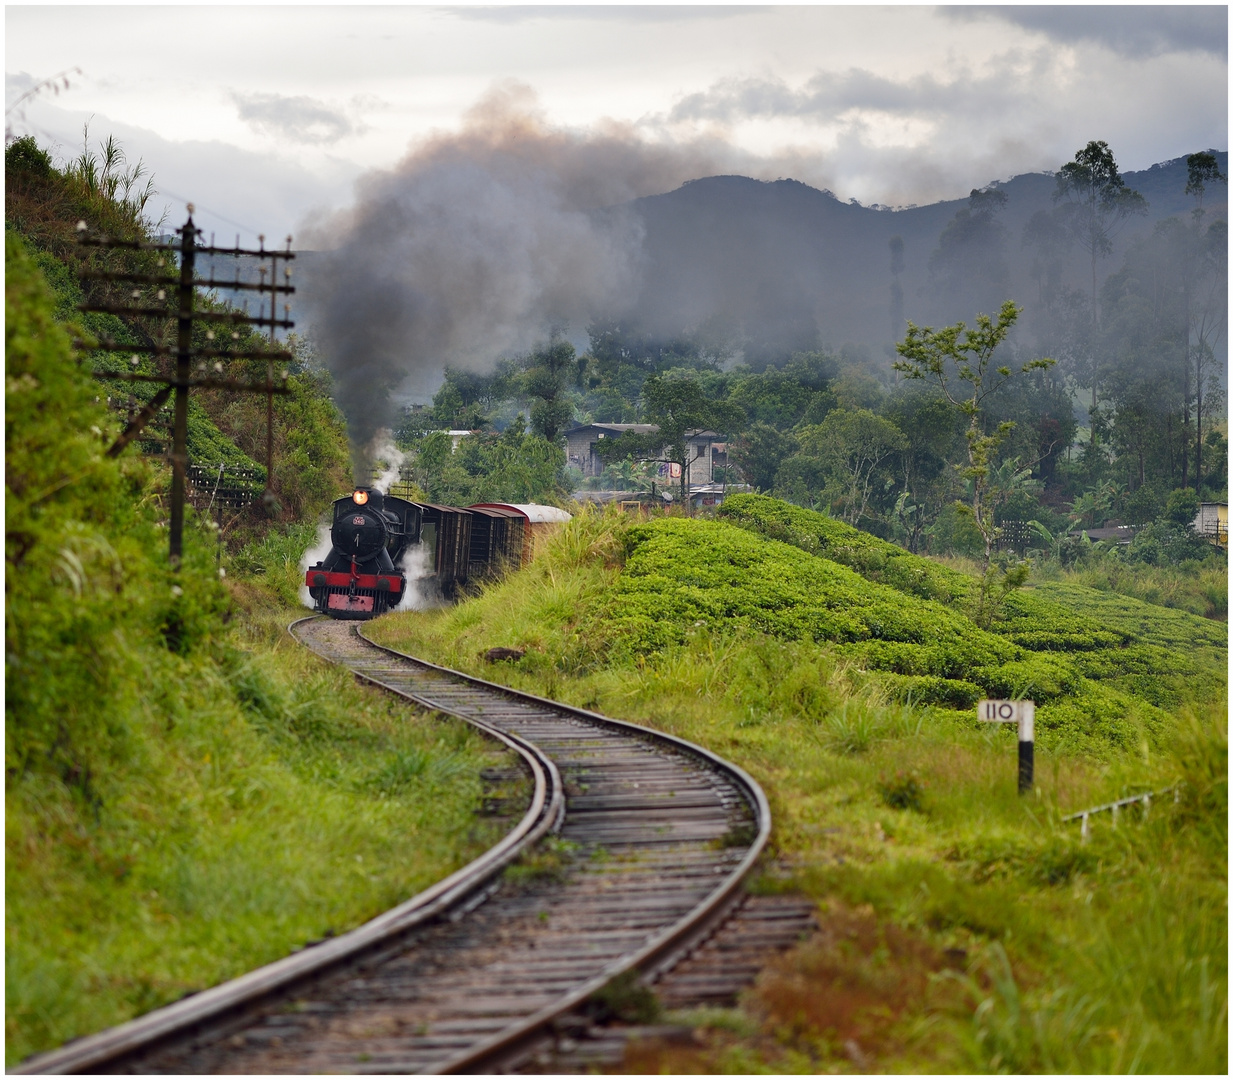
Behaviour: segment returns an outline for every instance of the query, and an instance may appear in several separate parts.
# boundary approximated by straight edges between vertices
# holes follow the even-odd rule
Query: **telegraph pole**
[[[290,353],[276,344],[276,329],[293,327],[286,303],[282,320],[277,317],[277,298],[294,293],[289,268],[284,269],[284,284],[277,281],[277,261],[294,259],[289,236],[286,251],[265,250],[263,236],[258,250],[230,248],[198,244],[199,232],[192,219],[194,207],[189,203],[186,223],[178,229],[178,245],[91,235],[84,220],[77,225],[81,245],[155,252],[179,256],[179,275],[85,270],[82,278],[158,287],[156,301],[165,301],[168,288],[175,288],[176,310],[140,304],[84,303],[79,310],[176,321],[175,375],[95,371],[95,378],[160,383],[164,386],[130,423],[107,453],[116,457],[156,414],[170,395],[174,394],[171,501],[169,527],[169,559],[174,570],[182,561],[184,508],[188,457],[187,441],[189,390],[195,387],[267,394],[266,487],[263,500],[268,510],[277,503],[273,494],[273,394],[288,394],[285,369],[278,384],[274,378],[273,361],[293,359]],[[199,322],[231,325],[230,341],[238,340],[237,325],[269,327],[270,347],[261,349],[193,347],[193,326]],[[270,281],[265,282],[266,267],[261,267],[260,282],[240,281],[238,268],[233,281],[196,277],[196,258],[201,254],[256,257],[270,260]],[[270,293],[270,314],[253,316],[233,310],[215,311],[194,310],[197,287]],[[268,371],[264,382],[251,382],[218,377],[226,360],[265,359]],[[133,345],[103,338],[96,342],[74,342],[82,348],[133,353],[132,364],[138,366],[138,352],[166,358],[171,350],[160,344]],[[131,299],[141,301],[141,288],[132,290]],[[215,375],[207,374],[207,363],[213,358]],[[206,338],[213,343],[215,331],[207,330]]]
[[[177,341],[174,419],[170,532],[170,560],[173,567],[178,567],[181,561],[187,451],[188,382],[191,371],[191,355],[193,320],[195,253],[195,229],[190,206],[188,220],[180,230],[181,238],[180,282],[178,291],[179,309],[177,320]]]

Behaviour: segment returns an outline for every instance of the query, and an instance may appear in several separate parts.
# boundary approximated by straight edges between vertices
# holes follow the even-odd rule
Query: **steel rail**
[[[536,798],[541,814],[529,829],[534,809],[508,838],[468,867],[398,908],[345,935],[142,1018],[29,1061],[18,1072],[81,1072],[140,1052],[145,1046],[155,1051],[205,1029],[212,1030],[264,998],[365,953],[454,906],[469,911],[466,901],[521,851],[560,823],[565,807],[560,773],[546,754],[513,732],[488,725],[446,694],[440,699],[431,689],[394,685],[381,676],[394,671],[422,671],[447,680],[450,684],[550,712],[691,759],[712,775],[719,774],[753,814],[754,835],[736,865],[729,863],[722,879],[688,910],[665,927],[654,929],[633,951],[611,958],[599,971],[569,988],[532,1014],[518,1019],[431,1066],[433,1072],[484,1072],[518,1059],[550,1030],[555,1020],[572,1011],[618,975],[634,970],[650,981],[705,938],[741,899],[741,886],[770,839],[771,817],[765,794],[748,773],[704,748],[679,737],[523,692],[423,661],[372,641],[356,626],[356,635],[366,646],[397,660],[398,669],[376,668],[357,658],[341,658],[358,678],[432,710],[465,719],[526,755],[535,756],[547,778],[542,796],[538,780]],[[320,617],[312,616],[292,623],[291,634],[311,648],[295,629]]]
[[[373,641],[357,626],[357,635],[369,644],[398,659],[505,697],[569,714],[594,725],[634,735],[643,740],[655,742],[698,759],[716,771],[727,775],[743,793],[755,815],[758,832],[742,859],[707,898],[679,920],[659,933],[635,952],[610,963],[601,972],[535,1014],[444,1062],[436,1069],[440,1073],[484,1072],[537,1038],[557,1018],[573,1010],[616,977],[632,970],[652,975],[671,965],[674,957],[708,933],[739,897],[741,886],[770,839],[771,819],[769,804],[759,784],[744,770],[701,746],[676,736],[514,689],[416,658]],[[449,711],[426,695],[418,699],[437,711]]]
[[[63,1074],[95,1071],[121,1058],[197,1028],[216,1023],[274,993],[339,964],[353,960],[466,901],[523,852],[559,825],[564,809],[562,782],[555,764],[536,747],[517,736],[468,717],[468,721],[518,754],[530,769],[535,784],[530,806],[517,825],[498,843],[470,863],[420,893],[349,932],[327,940],[123,1024],[74,1041],[58,1049],[31,1057],[8,1071],[17,1074]],[[312,616],[293,622],[288,629],[293,637],[297,626],[318,617]],[[390,689],[362,675],[361,680]]]

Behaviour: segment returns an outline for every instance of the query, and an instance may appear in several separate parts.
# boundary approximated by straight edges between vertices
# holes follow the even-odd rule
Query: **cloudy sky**
[[[461,128],[475,104],[496,88],[515,95],[545,126],[579,132],[615,131],[649,145],[712,147],[708,160],[749,175],[794,177],[868,204],[904,205],[965,196],[971,187],[1027,171],[1056,168],[1091,138],[1109,140],[1123,169],[1137,169],[1202,148],[1228,149],[1227,7],[736,7],[87,6],[10,6],[6,8],[6,125],[13,134],[33,133],[63,159],[80,152],[82,127],[88,120],[92,139],[113,134],[150,168],[174,224],[192,199],[201,223],[225,237],[296,232],[351,202],[355,181],[366,172],[389,168],[427,138]],[[42,79],[76,67],[69,90],[16,100]]]

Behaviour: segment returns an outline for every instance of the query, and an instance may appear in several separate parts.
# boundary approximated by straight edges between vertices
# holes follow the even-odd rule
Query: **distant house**
[[[1228,503],[1200,503],[1198,512],[1190,527],[1194,531],[1219,546],[1228,546]]]
[[[568,463],[581,471],[584,477],[600,476],[606,464],[599,454],[597,449],[602,440],[616,438],[625,433],[649,434],[658,431],[658,425],[594,423],[575,427],[565,432]],[[689,434],[688,449],[690,461],[688,482],[691,487],[713,484],[715,468],[727,465],[727,445],[717,433],[703,430]],[[673,476],[674,467],[665,462],[661,466],[661,477],[667,483],[679,483],[679,470]]]

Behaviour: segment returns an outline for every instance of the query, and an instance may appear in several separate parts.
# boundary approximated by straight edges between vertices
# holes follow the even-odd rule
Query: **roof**
[[[575,426],[564,433],[566,437],[583,431],[594,430],[619,434],[630,432],[645,434],[658,431],[658,425],[650,424],[626,424],[593,423]]]
[[[623,434],[629,432],[640,434],[647,434],[659,431],[659,426],[654,424],[625,424],[593,423],[577,426],[568,430],[564,433],[565,437],[592,430],[607,433]],[[701,438],[716,439],[720,438],[717,432],[706,430],[695,430],[686,433],[688,439]]]
[[[434,510],[440,512],[466,514],[470,512],[466,509],[453,506],[446,506],[437,504],[425,503],[411,503],[425,509]]]
[[[474,504],[465,508],[471,512],[495,518],[505,518],[522,520],[524,516],[513,508],[498,504]]]
[[[1095,541],[1114,540],[1120,543],[1130,543],[1139,527],[1131,526],[1113,526],[1112,527],[1081,529],[1073,531],[1069,535],[1076,536],[1085,533],[1090,540]]]
[[[482,507],[491,509],[517,512],[532,524],[555,523],[561,523],[571,520],[572,515],[560,508],[539,504],[519,504],[488,503],[484,504],[476,504],[476,508]]]

